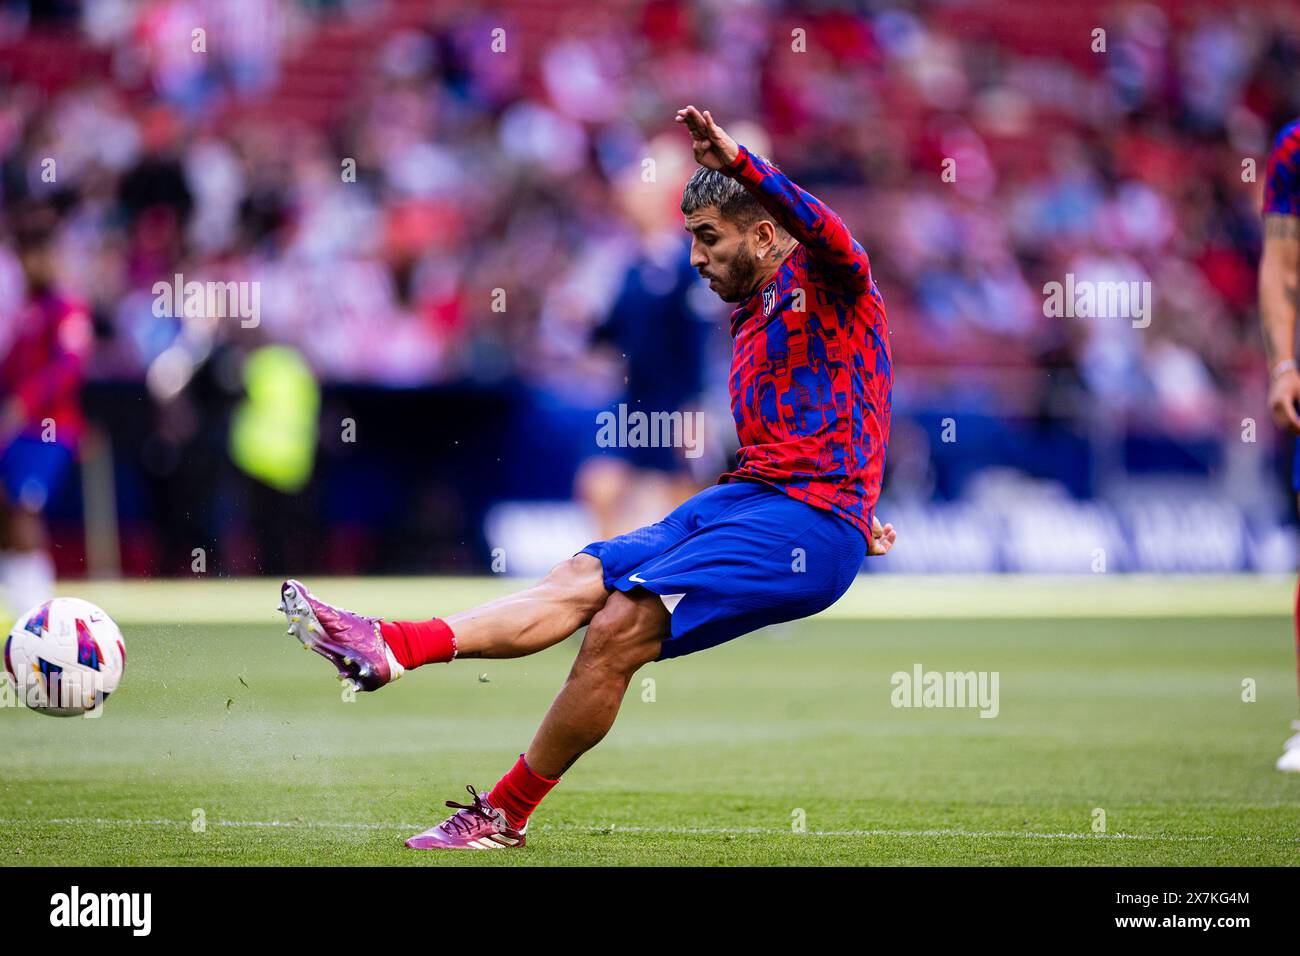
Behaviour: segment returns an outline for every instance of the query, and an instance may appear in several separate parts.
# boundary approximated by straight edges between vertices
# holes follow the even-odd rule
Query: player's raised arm
[[[1300,397],[1300,377],[1295,360],[1295,335],[1297,319],[1297,292],[1300,285],[1300,130],[1294,124],[1280,135],[1267,168],[1264,210],[1264,235],[1258,286],[1261,328],[1270,371],[1269,404],[1276,424],[1293,432],[1300,432],[1300,413],[1296,410]]]
[[[1300,377],[1294,357],[1298,280],[1300,276],[1300,217],[1273,215],[1266,216],[1264,241],[1259,273],[1259,294],[1261,326],[1270,368],[1269,405],[1277,425],[1300,433],[1300,414],[1296,411],[1300,398]]]
[[[864,292],[871,287],[870,266],[866,251],[851,235],[840,217],[816,198],[795,184],[776,167],[736,142],[715,122],[708,111],[701,112],[692,105],[677,112],[676,120],[685,125],[692,137],[692,146],[696,161],[707,168],[721,171],[741,183],[791,236],[804,246],[814,259],[836,270],[855,291]]]

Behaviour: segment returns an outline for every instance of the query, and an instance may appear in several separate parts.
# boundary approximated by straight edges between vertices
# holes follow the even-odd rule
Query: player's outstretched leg
[[[569,675],[545,717],[528,750],[490,792],[478,793],[470,786],[471,804],[447,803],[458,811],[442,823],[405,841],[413,849],[489,849],[524,846],[529,815],[574,762],[607,734],[615,719],[629,683],[637,669],[660,656],[661,640],[669,634],[670,616],[659,596],[638,588],[630,593],[614,592],[590,622],[580,650]]]
[[[350,680],[358,690],[373,691],[401,677],[405,669],[382,636],[380,619],[360,615],[316,599],[301,582],[291,579],[282,582],[280,609],[286,616],[289,634],[297,638],[305,648],[316,651],[336,666],[340,680]]]
[[[557,565],[536,586],[451,616],[423,621],[388,621],[355,613],[318,599],[300,581],[288,580],[282,584],[280,610],[285,613],[290,634],[334,664],[341,679],[350,680],[359,690],[372,691],[401,677],[404,671],[430,663],[448,662],[457,657],[508,658],[528,655],[552,646],[589,622],[609,595],[604,586],[601,562],[590,554],[580,554]]]

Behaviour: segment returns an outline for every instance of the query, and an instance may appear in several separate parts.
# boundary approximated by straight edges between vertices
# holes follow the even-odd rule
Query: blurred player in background
[[[643,665],[704,650],[769,625],[810,616],[834,604],[852,584],[866,555],[886,553],[897,536],[874,516],[883,476],[892,402],[892,371],[885,311],[866,253],[834,212],[725,133],[707,113],[688,106],[675,117],[689,132],[698,169],[686,186],[680,207],[692,238],[689,262],[723,301],[736,305],[730,319],[733,353],[729,379],[733,413],[741,446],[736,469],[653,525],[588,546],[531,589],[443,619],[397,623],[363,617],[317,600],[299,581],[285,581],[280,594],[291,634],[322,655],[361,690],[377,690],[412,667],[464,657],[509,658],[537,653],[588,627],[576,661],[529,747],[489,792],[475,793],[446,821],[406,841],[414,849],[491,849],[523,846],[530,815],[563,774],[611,729],[633,674]]]
[[[54,570],[43,513],[71,470],[84,426],[79,399],[83,370],[94,336],[88,312],[57,291],[53,233],[55,214],[45,207],[20,211],[14,235],[26,293],[20,313],[12,317],[9,350],[0,362],[0,582],[8,617],[16,616],[54,595]]]
[[[701,313],[699,277],[690,264],[690,245],[682,236],[676,184],[681,181],[675,170],[683,166],[678,144],[660,144],[655,148],[656,174],[651,182],[643,181],[641,165],[633,166],[617,185],[617,198],[623,214],[636,229],[635,246],[605,320],[595,329],[594,341],[613,350],[624,371],[625,389],[614,402],[625,404],[629,412],[678,412],[699,404],[712,312]],[[706,484],[691,473],[682,449],[663,445],[613,448],[585,460],[575,480],[577,496],[591,513],[598,535],[604,539],[649,523],[681,503]]]
[[[1264,344],[1270,368],[1269,405],[1276,423],[1294,436],[1300,434],[1300,378],[1296,358],[1297,292],[1300,279],[1300,119],[1285,126],[1276,138],[1266,169],[1264,206],[1264,240],[1259,272],[1259,303]],[[1300,773],[1300,721],[1292,721],[1296,733],[1286,742],[1284,752],[1276,763],[1277,770]],[[1292,486],[1300,508],[1300,442],[1297,441],[1292,470]],[[1296,610],[1297,658],[1297,678],[1300,682],[1300,594],[1298,590]]]

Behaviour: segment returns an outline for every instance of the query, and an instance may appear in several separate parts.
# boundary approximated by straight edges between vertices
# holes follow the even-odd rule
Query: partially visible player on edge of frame
[[[681,205],[692,240],[691,263],[723,301],[736,304],[730,323],[734,350],[728,384],[740,443],[737,468],[655,524],[586,547],[529,589],[441,619],[398,623],[357,615],[320,601],[295,579],[283,583],[280,596],[291,634],[332,662],[344,679],[369,692],[416,666],[460,657],[509,658],[536,653],[587,627],[576,661],[528,749],[489,792],[475,792],[444,822],[405,841],[413,849],[491,849],[524,845],[529,816],[567,769],[609,732],[633,674],[644,664],[703,650],[771,624],[807,617],[829,607],[850,587],[867,554],[885,554],[897,539],[893,527],[875,519],[890,426],[892,370],[885,310],[865,253],[837,215],[763,159],[732,140],[706,113],[688,105],[675,117],[689,132],[698,168],[685,187]]]
[[[1264,237],[1259,272],[1259,306],[1265,350],[1270,368],[1269,405],[1276,424],[1294,436],[1300,433],[1300,377],[1296,360],[1297,288],[1300,275],[1300,118],[1285,126],[1276,137],[1266,168],[1263,209]],[[1276,761],[1278,771],[1300,772],[1300,721],[1293,721],[1294,735],[1285,742],[1283,754]],[[1300,509],[1300,442],[1296,443],[1292,469],[1292,485]],[[1298,590],[1296,608],[1297,682],[1300,687],[1300,594]]]
[[[0,583],[3,587],[0,615],[6,625],[35,605],[54,597],[55,572],[43,513],[72,470],[84,426],[79,396],[84,366],[93,344],[93,327],[87,310],[57,290],[53,231],[57,214],[49,207],[34,205],[21,208],[15,216],[14,238],[25,287],[24,305],[13,319],[8,351],[0,360]]]

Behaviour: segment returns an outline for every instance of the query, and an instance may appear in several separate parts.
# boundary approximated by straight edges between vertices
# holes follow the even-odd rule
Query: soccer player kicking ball
[[[692,240],[691,263],[733,310],[730,395],[740,442],[737,468],[655,524],[586,547],[527,590],[439,620],[394,623],[360,616],[322,602],[294,579],[282,584],[282,603],[292,635],[328,659],[361,690],[374,691],[416,666],[462,658],[514,658],[542,651],[587,626],[573,667],[528,749],[488,793],[476,793],[443,823],[405,841],[415,849],[491,849],[524,845],[529,816],[566,771],[610,730],[633,674],[643,665],[709,648],[759,628],[812,615],[832,605],[851,585],[866,554],[884,554],[896,540],[894,528],[875,519],[890,426],[892,374],[885,310],[865,252],[834,213],[763,159],[736,143],[705,113],[689,105],[675,117],[689,131],[698,168],[684,189],[681,206]]]
[[[1293,435],[1300,433],[1300,378],[1296,363],[1297,288],[1300,283],[1300,120],[1294,120],[1280,131],[1270,155],[1265,175],[1263,248],[1259,269],[1259,305],[1265,348],[1271,371],[1268,397],[1271,411],[1277,425]],[[1300,720],[1291,724],[1297,733],[1287,740],[1275,766],[1279,771],[1300,773]],[[1300,442],[1296,443],[1291,484],[1300,508]],[[1298,593],[1296,608],[1297,659],[1300,663],[1300,597]]]

